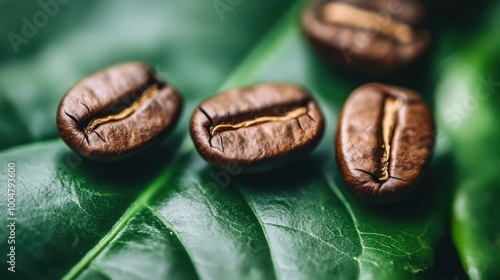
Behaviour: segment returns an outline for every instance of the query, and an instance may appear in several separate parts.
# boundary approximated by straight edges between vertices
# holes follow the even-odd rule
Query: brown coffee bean
[[[220,94],[205,101],[197,108],[192,117],[191,124],[191,135],[197,150],[206,161],[225,170],[238,166],[243,173],[252,173],[263,172],[281,166],[307,154],[316,146],[322,136],[324,124],[323,117],[317,106],[306,90],[293,85],[285,84],[262,84],[251,87],[231,90]]]
[[[141,63],[133,62],[115,66],[97,73],[80,81],[67,92],[60,103],[57,115],[57,124],[60,135],[67,145],[83,156],[98,161],[118,161],[132,156],[150,144],[168,134],[174,126],[180,114],[182,102],[180,96],[172,86],[166,83],[149,67]]]
[[[434,143],[434,122],[431,112],[418,94],[410,90],[381,84],[366,84],[357,89],[350,95],[343,108],[338,127],[336,142],[336,153],[339,166],[345,180],[358,196],[368,200],[382,202],[398,200],[407,195],[415,186],[425,166],[430,160]]]
[[[411,64],[426,51],[430,41],[430,34],[424,27],[424,8],[418,1],[398,0],[330,0],[327,1],[320,1],[306,12],[303,19],[303,27],[310,41],[317,51],[327,60],[350,69],[377,75],[381,75],[385,73],[392,73]]]

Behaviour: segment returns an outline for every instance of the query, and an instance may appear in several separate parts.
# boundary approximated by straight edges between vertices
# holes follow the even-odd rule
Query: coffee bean
[[[231,90],[220,94],[205,101],[197,108],[192,117],[191,124],[191,135],[197,150],[206,161],[224,170],[228,166],[238,166],[243,173],[253,173],[262,172],[276,168],[308,154],[318,143],[322,135],[324,125],[323,116],[315,103],[306,90],[296,86],[287,84],[262,84],[251,87]]]
[[[430,40],[430,33],[423,27],[425,20],[424,7],[417,1],[399,0],[327,0],[312,6],[305,14],[303,20],[303,28],[312,44],[322,57],[331,62],[356,71],[379,75],[395,72],[412,64],[423,54],[428,47]]]
[[[174,88],[157,76],[151,68],[141,63],[133,62],[115,66],[97,73],[80,81],[67,92],[60,103],[57,115],[57,124],[60,135],[67,145],[83,156],[96,161],[116,161],[125,159],[135,154],[170,132],[179,117],[182,103],[179,95]]]
[[[336,151],[338,164],[345,180],[358,196],[368,200],[382,202],[393,201],[403,198],[414,188],[432,154],[434,142],[434,122],[431,112],[418,94],[410,90],[381,84],[367,84],[357,89],[350,95],[343,108],[338,127],[336,142]]]

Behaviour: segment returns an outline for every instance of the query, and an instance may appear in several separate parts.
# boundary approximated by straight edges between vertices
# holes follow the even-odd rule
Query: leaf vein
[[[148,206],[145,207],[150,211],[152,215],[158,219],[163,225],[175,235],[179,242],[182,246],[189,257],[189,259],[190,259],[196,274],[197,278],[200,278],[200,275],[195,263],[195,259],[185,243],[184,243],[179,234],[174,228],[172,224],[165,219],[157,210],[152,207],[148,205]]]

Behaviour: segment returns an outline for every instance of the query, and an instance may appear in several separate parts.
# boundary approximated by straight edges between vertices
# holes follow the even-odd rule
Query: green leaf
[[[16,185],[14,189],[16,195],[15,208],[16,228],[16,276],[23,279],[40,277],[49,278],[60,276],[73,263],[78,262],[81,256],[80,250],[85,250],[100,240],[113,226],[127,208],[136,198],[141,186],[158,171],[144,165],[120,166],[100,166],[84,161],[78,156],[69,152],[61,140],[31,145],[3,153],[0,160],[2,166],[1,177],[6,183],[8,163],[15,163]],[[2,240],[5,240],[10,233],[4,225],[1,231]],[[7,216],[7,196],[2,199],[1,206]],[[1,248],[3,252],[10,251],[7,242],[2,242]],[[5,262],[2,266],[2,275],[8,274]]]
[[[232,279],[249,278],[309,279],[346,278],[409,278],[429,268],[433,253],[428,240],[434,236],[439,218],[422,221],[422,216],[427,217],[433,210],[422,212],[389,208],[382,210],[359,203],[348,203],[355,198],[338,187],[328,170],[311,162],[305,162],[259,178],[239,177],[230,177],[227,173],[209,168],[196,154],[189,152],[189,156],[183,157],[176,170],[177,178],[172,182],[171,187],[143,207],[142,211],[147,211],[173,235],[178,236],[194,261],[195,270],[200,278]],[[115,277],[123,272],[118,264],[127,262],[127,256],[117,255],[113,249],[118,243],[132,251],[135,244],[128,244],[129,236],[116,236],[89,265],[84,274],[94,275],[98,273]],[[157,251],[148,251],[133,259],[135,271],[145,271],[147,263],[138,268],[137,259],[152,259],[151,255],[158,257]],[[139,243],[147,244],[150,234],[144,234]],[[146,228],[149,222],[140,221],[138,227]],[[214,185],[216,178],[228,184]],[[169,263],[168,258],[161,258],[159,263]],[[178,273],[185,272],[180,267]]]
[[[500,48],[500,41],[496,35],[499,22],[498,13],[500,6],[496,6],[491,30],[485,30],[478,39],[446,64],[443,68],[444,73],[437,91],[438,115],[441,126],[449,135],[457,171],[457,189],[453,203],[453,238],[466,272],[470,279],[500,279],[500,262],[497,255],[500,250],[500,221],[497,216],[500,197],[500,176],[497,169],[500,164],[500,151],[497,146],[500,141],[500,131],[498,126],[500,99],[498,94],[500,90],[500,74],[498,49]]]
[[[87,12],[91,18],[78,33],[62,32],[46,45],[40,43],[35,61],[11,62],[0,67],[0,74],[5,74],[0,86],[15,112],[35,112],[10,116],[20,124],[16,129],[28,136],[23,138],[7,133],[1,136],[11,140],[0,148],[11,148],[0,152],[0,178],[7,178],[7,164],[15,162],[17,179],[16,277],[20,279],[52,278],[81,279],[353,279],[412,279],[429,277],[434,261],[434,249],[443,231],[452,181],[446,178],[451,166],[447,146],[439,142],[432,163],[418,191],[410,199],[398,204],[385,206],[369,204],[358,200],[345,185],[335,163],[333,142],[338,113],[349,92],[366,81],[328,68],[316,58],[303,38],[298,24],[302,3],[294,3],[284,17],[278,16],[285,4],[242,2],[225,20],[237,15],[243,17],[232,24],[219,22],[210,2],[198,1],[206,10],[197,16],[185,18],[185,13],[201,11],[192,7],[194,1],[179,1],[174,4],[164,4],[172,10],[147,7],[150,13],[138,18],[154,24],[154,19],[168,18],[167,23],[176,24],[165,33],[178,41],[160,35],[164,30],[158,26],[148,33],[127,23],[128,15],[141,15],[142,5],[125,2],[94,2]],[[71,152],[61,140],[39,141],[57,135],[52,118],[59,99],[67,88],[79,78],[110,64],[132,58],[147,60],[152,64],[160,60],[171,75],[166,75],[186,96],[187,108],[175,134],[165,142],[132,161],[116,164],[103,164],[86,161]],[[210,167],[196,153],[187,134],[187,122],[192,108],[202,99],[214,94],[217,88],[226,89],[266,81],[284,81],[302,84],[311,90],[325,114],[327,122],[326,135],[314,153],[306,159],[270,173],[252,176],[234,176]],[[126,24],[128,36],[95,40],[91,59],[78,54],[85,50],[86,40],[94,39],[96,30],[104,29],[103,34],[110,35],[111,24]],[[420,91],[434,87],[426,75],[419,75],[403,83],[416,85]],[[16,95],[16,85],[22,82],[24,70],[36,86],[22,88],[22,94]],[[0,275],[11,277],[4,261]],[[0,227],[2,241],[9,233],[6,227]],[[0,252],[8,252],[7,243],[1,243]],[[6,199],[1,199],[0,209],[7,209]],[[120,51],[120,44],[131,45],[130,49]],[[53,62],[54,53],[64,61]],[[262,19],[254,16],[256,11],[263,12]],[[221,24],[218,32],[212,31],[215,24]],[[143,38],[137,44],[133,35]],[[428,90],[422,93],[428,97],[433,93]],[[232,47],[226,39],[236,40]],[[16,145],[35,141],[25,147]],[[194,32],[205,25],[203,32]]]

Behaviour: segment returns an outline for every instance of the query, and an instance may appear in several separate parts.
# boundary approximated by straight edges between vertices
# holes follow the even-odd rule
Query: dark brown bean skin
[[[205,101],[194,112],[191,122],[191,135],[197,150],[206,161],[222,169],[229,171],[233,170],[237,167],[243,173],[257,173],[266,171],[279,167],[308,154],[318,143],[323,133],[324,125],[322,113],[306,90],[296,86],[287,84],[261,84],[251,87],[231,90],[220,94]]]
[[[430,33],[424,28],[425,22],[425,10],[422,4],[417,1],[396,0],[327,0],[316,3],[305,13],[302,21],[304,31],[312,45],[323,59],[348,69],[377,76],[391,75],[414,64],[417,59],[423,55],[428,48],[430,41]],[[332,8],[342,10],[337,13],[346,17],[337,16],[330,12],[331,17],[326,16],[328,9],[324,8],[340,3],[340,7]],[[404,27],[407,32],[386,33],[391,24]],[[343,10],[352,10],[366,14],[365,18],[358,15],[350,16]],[[357,18],[359,23],[347,22]],[[406,36],[397,36],[396,34],[406,34]]]
[[[72,87],[61,100],[57,114],[57,124],[60,135],[67,145],[82,156],[97,161],[118,161],[131,157],[151,144],[165,136],[172,130],[180,114],[182,103],[181,98],[175,89],[157,76],[151,68],[144,64],[136,62],[131,62],[118,65],[104,70],[82,80]]]
[[[346,182],[360,198],[376,202],[392,202],[403,198],[413,190],[432,154],[434,143],[434,122],[431,112],[419,95],[411,90],[380,84],[366,84],[357,89],[350,95],[343,108],[339,122],[336,140],[336,156],[342,174]],[[389,158],[382,159],[386,150]]]

